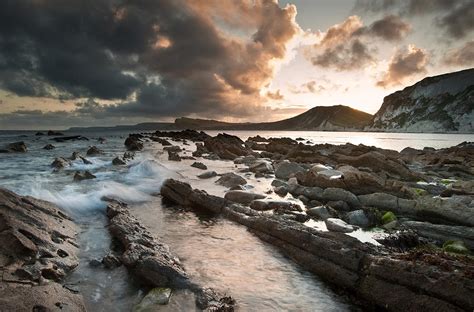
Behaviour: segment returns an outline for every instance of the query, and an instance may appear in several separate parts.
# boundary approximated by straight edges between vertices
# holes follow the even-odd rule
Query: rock
[[[153,136],[149,138],[152,140],[152,141],[160,143],[163,146],[171,146],[172,144],[168,141],[164,139],[157,137]]]
[[[347,223],[340,219],[334,218],[329,218],[325,220],[326,227],[327,227],[329,231],[339,232],[346,233],[352,232],[356,229],[351,225],[347,224]]]
[[[122,165],[126,165],[126,162],[122,159],[118,157],[116,157],[112,160],[112,164],[117,166]]]
[[[42,136],[45,134],[42,132],[36,132],[36,134],[34,135],[38,136]]]
[[[86,155],[90,156],[94,156],[99,155],[104,153],[104,152],[95,146],[90,147],[87,151],[86,154]]]
[[[104,139],[106,138],[100,137],[96,139],[98,140],[97,141],[101,144],[107,143],[105,142],[108,140]]]
[[[51,167],[52,167],[58,170],[61,169],[62,169],[70,165],[70,161],[62,157],[57,157],[59,158],[55,158],[55,160],[51,163]]]
[[[100,267],[102,265],[102,261],[97,259],[91,259],[89,262],[89,266],[94,267]]]
[[[95,179],[97,177],[88,171],[84,171],[83,173],[81,173],[78,171],[76,171],[73,179],[75,180],[73,181],[79,181],[91,179]]]
[[[357,196],[350,192],[343,189],[337,188],[327,188],[323,191],[322,195],[322,199],[326,200],[327,201],[344,201],[348,203],[352,208],[358,208],[362,205],[357,197]]]
[[[55,146],[51,144],[48,144],[44,146],[43,149],[47,150],[51,150],[55,149]]]
[[[170,146],[167,146],[163,148],[163,150],[169,152],[178,153],[182,151],[181,147],[174,145]]]
[[[142,299],[140,303],[133,308],[133,312],[144,312],[157,310],[159,305],[164,305],[168,304],[172,292],[170,288],[163,288],[154,288],[148,292],[146,296]]]
[[[219,134],[215,137],[208,138],[204,141],[204,145],[207,150],[214,153],[223,159],[232,160],[240,156],[244,156],[248,155],[252,153],[251,149],[245,146],[244,142],[236,136],[231,135],[225,134]]]
[[[421,237],[412,231],[399,231],[383,238],[375,239],[380,243],[385,246],[389,247],[394,248],[403,252],[408,250],[428,243],[428,242],[420,238]]]
[[[76,141],[80,140],[83,141],[88,141],[89,139],[80,135],[76,135],[72,136],[67,136],[57,137],[50,139],[56,142]]]
[[[181,161],[181,158],[179,154],[170,150],[168,152],[168,160],[171,161]]]
[[[125,140],[124,144],[129,151],[139,151],[143,150],[144,146],[142,142],[140,140],[141,136],[130,134],[128,138]]]
[[[221,175],[221,177],[214,183],[230,188],[237,185],[243,185],[247,184],[247,181],[242,177],[234,173],[226,173]]]
[[[27,148],[26,144],[22,141],[18,142],[16,142],[8,144],[6,148],[6,151],[11,153],[16,152],[24,153],[27,152]]]
[[[198,178],[203,179],[207,179],[217,176],[217,173],[214,171],[208,171],[206,172],[205,172],[197,176]]]
[[[237,190],[233,191],[229,191],[225,194],[224,198],[231,201],[242,204],[247,205],[249,205],[253,200],[266,198],[266,196],[260,194],[244,191],[240,191]]]
[[[274,188],[274,192],[280,196],[284,197],[285,196],[288,194],[288,187],[284,185],[280,185],[282,186],[276,187]]]
[[[78,227],[54,204],[27,196],[21,196],[0,187],[0,263],[2,274],[0,281],[1,311],[35,311],[35,307],[41,307],[46,311],[58,311],[56,303],[67,306],[69,311],[86,311],[81,295],[72,292],[62,286],[65,276],[79,265],[77,243],[76,239]]]
[[[318,218],[319,219],[324,220],[328,220],[326,219],[335,217],[331,214],[327,207],[323,206],[318,206],[320,207],[316,207],[308,209],[306,212],[309,216]]]
[[[381,223],[384,225],[397,220],[397,219],[394,213],[390,211],[388,211],[383,215],[381,219]]]
[[[257,160],[257,158],[253,155],[248,155],[246,156],[241,156],[234,159],[234,163],[237,164],[244,164],[248,166],[249,166]]]
[[[122,263],[119,257],[118,257],[112,253],[109,253],[105,256],[104,256],[101,262],[103,263],[105,267],[109,269],[113,269],[117,267],[121,266]]]
[[[250,137],[247,139],[248,141],[259,142],[269,142],[269,140],[265,138],[260,136],[261,135],[256,135],[258,136]]]
[[[277,165],[276,167],[275,174],[276,178],[284,180],[287,180],[292,176],[299,172],[305,172],[305,169],[299,165],[295,163],[285,160]]]
[[[257,160],[249,166],[249,170],[252,172],[260,174],[266,174],[273,173],[274,171],[272,164],[269,161],[265,160]]]
[[[360,210],[357,210],[346,213],[344,220],[348,223],[352,225],[355,225],[362,228],[367,228],[372,225],[371,224],[364,211],[365,210],[358,209]]]
[[[462,241],[448,241],[443,244],[443,249],[444,251],[458,254],[469,254],[469,250],[466,247]]]
[[[204,140],[210,137],[210,136],[202,131],[199,132],[195,130],[187,129],[186,130],[178,131],[156,131],[153,136],[160,137],[168,137],[177,140],[189,140],[195,142],[200,141],[198,142],[206,141]],[[175,121],[179,122],[180,118]]]
[[[250,204],[250,208],[255,209],[253,210],[261,211],[274,210],[282,212],[291,211],[302,211],[301,207],[297,204],[286,201],[271,200],[255,199],[257,200],[253,200]]]
[[[326,203],[328,206],[338,211],[347,212],[351,210],[349,206],[345,201],[340,200],[338,201],[330,201]]]
[[[136,155],[132,152],[124,152],[123,156],[122,157],[123,160],[125,161],[129,160],[133,160],[135,156]]]
[[[85,158],[81,156],[78,157],[83,161],[84,164],[92,164],[92,162]]]
[[[200,162],[195,162],[190,166],[192,167],[199,168],[197,169],[207,170],[207,166],[204,164]]]
[[[60,136],[64,135],[63,133],[51,130],[50,129],[47,133],[48,136]]]
[[[404,221],[401,226],[404,229],[408,229],[415,232],[419,235],[438,242],[441,243],[452,240],[457,241],[462,241],[469,249],[474,250],[474,227],[461,226],[434,224],[428,222],[412,221]]]

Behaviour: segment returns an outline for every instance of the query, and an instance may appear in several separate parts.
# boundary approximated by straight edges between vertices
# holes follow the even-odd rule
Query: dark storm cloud
[[[61,99],[88,98],[116,100],[117,104],[105,107],[86,105],[75,108],[79,114],[127,114],[147,116],[166,116],[213,111],[214,114],[250,113],[261,106],[263,100],[257,92],[273,78],[274,61],[285,57],[287,43],[300,31],[295,22],[296,9],[293,5],[281,9],[276,2],[269,0],[249,1],[224,4],[220,1],[166,0],[149,1],[103,0],[92,1],[30,0],[7,1],[0,1],[0,88],[22,96],[52,97]],[[222,23],[234,24],[253,34],[247,38],[242,38],[221,30]],[[216,22],[208,12],[227,17],[224,21]],[[237,102],[244,101],[245,105]]]
[[[470,32],[474,30],[474,1],[470,0],[357,0],[353,10],[356,13],[366,12],[368,11],[378,13],[394,12],[399,15],[413,17],[415,16],[432,14],[436,25],[444,30],[448,34],[457,38],[466,37]]]
[[[426,73],[426,67],[428,63],[428,54],[424,50],[411,45],[404,49],[399,49],[390,61],[388,68],[381,80],[377,82],[377,86],[386,87],[394,86],[403,84],[403,82],[411,77]]]
[[[364,26],[359,16],[349,16],[343,23],[334,25],[327,30],[320,42],[314,45],[306,55],[314,65],[327,68],[333,68],[340,71],[358,69],[362,68],[371,62],[376,61],[373,55],[376,50],[369,47],[369,43],[376,37],[384,41],[398,41],[405,37],[412,27],[398,17],[392,15],[388,15],[368,26]]]
[[[454,49],[447,53],[443,59],[444,63],[449,65],[462,66],[474,66],[474,41],[469,41],[459,48]]]

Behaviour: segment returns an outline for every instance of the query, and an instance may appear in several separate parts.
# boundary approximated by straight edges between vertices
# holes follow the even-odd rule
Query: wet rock
[[[103,263],[105,267],[109,269],[113,269],[117,267],[121,266],[122,263],[119,257],[112,253],[109,253],[105,256],[104,256],[101,262]]]
[[[143,150],[144,146],[140,139],[141,139],[141,136],[139,135],[135,135],[131,134],[125,141],[124,144],[129,151],[139,151]]]
[[[81,156],[78,157],[83,161],[84,164],[92,164],[92,162],[85,158]]]
[[[248,155],[252,153],[251,149],[245,146],[244,142],[236,136],[231,135],[225,134],[219,134],[215,137],[208,138],[204,141],[204,145],[207,150],[214,153],[223,159],[232,160],[240,156],[244,156]]]
[[[57,170],[62,169],[70,165],[70,161],[62,157],[57,157],[59,158],[55,158],[55,160],[51,163],[51,167],[52,167]]]
[[[124,152],[123,157],[122,155],[122,159],[126,161],[129,160],[133,160],[135,156],[136,155],[132,152]]]
[[[385,213],[384,213],[381,219],[381,223],[384,225],[392,222],[397,220],[397,218],[393,212],[389,211]]]
[[[172,291],[170,288],[154,288],[148,292],[146,296],[142,299],[140,303],[133,308],[133,312],[143,312],[157,310],[159,305],[164,305],[168,304]]]
[[[259,174],[269,174],[274,172],[273,166],[272,165],[270,161],[261,159],[263,160],[258,160],[253,163],[250,165],[249,166],[249,170],[254,173]]]
[[[187,130],[177,131],[156,131],[153,136],[160,137],[167,137],[178,140],[189,140],[195,142],[200,142],[204,141],[211,136],[202,131],[198,131],[190,129],[185,129]]]
[[[42,132],[36,132],[35,135],[38,136],[42,136],[45,134]]]
[[[284,197],[285,196],[288,194],[288,186],[282,185],[274,188],[274,192],[280,196]]]
[[[94,156],[99,155],[104,153],[104,152],[95,146],[90,147],[87,151],[86,154],[86,155],[90,156]]]
[[[325,222],[326,226],[329,231],[339,232],[346,233],[352,232],[356,229],[351,225],[347,224],[347,223],[340,219],[334,218],[329,218],[325,220]]]
[[[385,246],[396,249],[403,252],[411,249],[428,243],[428,241],[421,239],[419,235],[412,231],[402,231],[395,233],[385,237],[376,239],[380,243]]]
[[[55,146],[51,144],[48,144],[44,146],[43,149],[47,150],[51,150],[55,149]]]
[[[88,141],[89,139],[80,135],[75,135],[73,136],[67,136],[57,137],[50,139],[52,140],[59,143],[59,142],[76,141]]]
[[[157,137],[153,136],[149,138],[152,140],[152,141],[160,143],[163,146],[171,146],[172,144],[168,141],[164,139]]]
[[[94,267],[100,267],[102,265],[102,261],[97,259],[91,259],[89,262],[89,266]]]
[[[243,156],[235,158],[234,161],[235,164],[244,164],[248,166],[255,162],[258,159],[253,155],[249,155],[247,156]]]
[[[326,203],[328,206],[338,211],[345,212],[347,212],[351,210],[350,206],[344,201],[338,200],[340,201],[330,201]]]
[[[199,142],[197,143],[196,144],[196,152],[195,150],[192,154],[192,156],[197,157],[202,157],[204,153],[205,154],[208,154],[209,152],[204,146],[204,144],[200,142]]]
[[[81,181],[85,180],[94,179],[97,177],[88,171],[85,171],[82,173],[78,171],[76,171],[74,175],[74,181]]]
[[[57,302],[68,306],[69,311],[86,311],[81,296],[68,290],[61,285],[66,275],[76,267],[79,263],[77,256],[78,252],[76,239],[77,229],[74,223],[57,207],[51,203],[27,196],[23,197],[0,187],[0,263],[2,274],[0,285],[1,311],[34,311],[35,307],[41,306],[46,310],[57,311]]]
[[[123,159],[119,157],[115,157],[112,161],[112,164],[118,166],[122,165],[126,165],[126,163]]]
[[[327,207],[323,206],[318,206],[320,207],[315,207],[311,208],[306,211],[307,214],[312,217],[316,217],[317,219],[326,220],[329,218],[333,218],[334,216],[334,214],[330,212],[330,211]]]
[[[190,166],[196,168],[203,170],[207,170],[207,166],[204,164],[200,162],[195,162]]]
[[[181,161],[181,158],[179,154],[175,152],[168,150],[168,160],[171,161]]]
[[[242,204],[247,205],[249,205],[253,200],[266,198],[264,197],[267,197],[261,194],[260,194],[244,191],[240,191],[236,190],[237,191],[229,191],[225,194],[224,198],[231,201]]]
[[[197,176],[198,178],[203,179],[207,179],[217,176],[217,173],[214,171],[208,171],[206,172],[205,172]]]
[[[265,138],[260,136],[261,135],[256,135],[258,136],[250,137],[247,139],[248,141],[259,142],[269,142],[269,140]]]
[[[412,221],[404,221],[401,226],[404,229],[408,229],[415,232],[419,235],[441,243],[448,241],[462,241],[469,249],[474,250],[474,228],[465,226],[455,226],[451,225],[433,224],[428,222]]]
[[[344,219],[348,224],[355,225],[362,228],[367,228],[372,225],[365,213],[364,210],[358,209],[360,210],[357,210],[346,213]]]
[[[178,153],[182,151],[181,147],[174,145],[172,146],[168,146],[163,148],[163,150],[168,152],[169,154],[169,152]]]
[[[297,204],[286,201],[255,199],[257,200],[253,200],[250,204],[250,208],[251,208],[258,211],[277,210],[281,212],[284,211],[302,211],[301,207]]]
[[[444,251],[458,254],[469,254],[469,251],[464,244],[463,241],[448,241],[443,244],[443,249]]]
[[[9,143],[3,151],[11,153],[19,152],[17,153],[23,153],[27,152],[27,148],[26,144],[22,141],[19,142]]]
[[[347,203],[353,208],[358,208],[362,205],[357,197],[357,196],[350,192],[343,189],[335,188],[327,188],[323,191],[322,195],[322,199],[326,200],[327,201],[343,201]]]
[[[243,185],[247,184],[247,181],[242,177],[234,173],[226,173],[221,175],[221,177],[214,183],[230,188],[237,185]]]
[[[47,133],[48,136],[60,136],[64,135],[63,133],[51,130],[50,129]]]
[[[276,166],[275,174],[276,178],[284,180],[287,180],[294,175],[299,172],[305,172],[305,169],[299,165],[295,163],[288,161],[283,161]]]

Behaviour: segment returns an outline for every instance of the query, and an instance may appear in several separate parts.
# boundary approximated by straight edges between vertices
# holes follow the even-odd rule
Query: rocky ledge
[[[139,223],[137,219],[130,214],[126,204],[112,199],[107,206],[107,215],[110,220],[109,230],[112,236],[120,242],[122,249],[122,253],[120,257],[121,262],[128,268],[131,273],[138,277],[138,280],[145,286],[155,287],[150,293],[157,290],[157,287],[168,287],[175,290],[184,289],[188,289],[195,294],[196,302],[196,306],[200,309],[208,311],[233,311],[235,302],[231,297],[222,295],[210,288],[203,287],[191,281],[185,271],[178,258],[171,253],[168,246],[158,241]]]
[[[0,268],[1,272],[0,291],[0,311],[86,311],[81,295],[61,283],[66,275],[78,265],[76,235],[76,227],[72,220],[51,203],[30,197],[23,197],[0,187]]]
[[[418,248],[402,251],[382,246],[374,246],[338,232],[324,232],[309,227],[284,215],[257,211],[249,207],[224,198],[207,194],[205,191],[193,189],[186,183],[170,179],[160,188],[163,198],[181,206],[193,209],[203,209],[223,216],[249,228],[259,237],[277,247],[285,254],[332,285],[346,292],[367,308],[394,311],[472,311],[474,307],[474,264],[472,257],[447,253],[437,250]]]

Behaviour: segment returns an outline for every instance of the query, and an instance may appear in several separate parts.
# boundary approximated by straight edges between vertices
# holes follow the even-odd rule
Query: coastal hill
[[[143,123],[135,125],[111,127],[71,128],[70,131],[85,130],[108,130],[112,129],[121,130],[171,130],[188,129],[211,130],[307,130],[330,131],[376,131],[399,132],[451,132],[474,133],[474,68],[462,71],[426,78],[411,86],[386,96],[381,107],[377,113],[373,115],[343,105],[329,106],[317,106],[301,114],[291,118],[273,122],[253,123],[231,123],[214,120],[189,118],[185,117],[177,118],[174,123]]]
[[[426,78],[413,85],[385,97],[382,106],[374,116],[372,126],[366,130],[408,132],[474,132],[474,69],[460,71]]]

